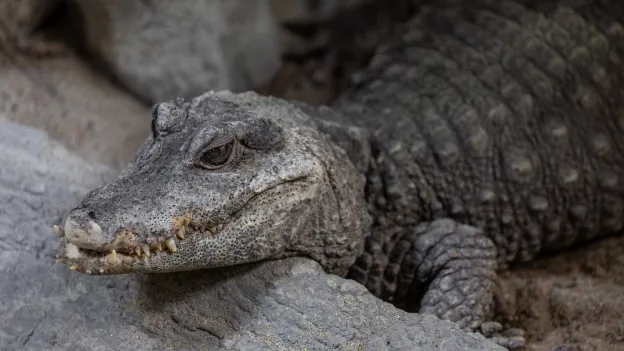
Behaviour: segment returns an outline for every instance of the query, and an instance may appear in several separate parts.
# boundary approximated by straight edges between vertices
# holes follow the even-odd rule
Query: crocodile
[[[619,178],[624,166],[623,111],[624,5],[614,1],[447,0],[423,3],[416,15],[406,24],[404,34],[380,48],[366,69],[353,77],[350,87],[329,106],[314,106],[249,92],[210,91],[188,101],[178,98],[152,107],[152,133],[129,166],[114,180],[90,192],[55,230],[60,237],[58,260],[78,272],[89,274],[157,273],[195,270],[252,263],[302,255],[319,262],[326,272],[353,279],[375,295],[407,311],[431,314],[452,321],[465,330],[480,332],[507,348],[521,347],[525,342],[520,328],[503,329],[496,316],[497,273],[513,265],[621,233],[624,223],[624,184]]]

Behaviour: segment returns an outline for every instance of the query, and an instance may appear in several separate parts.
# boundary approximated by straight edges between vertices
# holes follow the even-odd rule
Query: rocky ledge
[[[89,276],[70,271],[66,266],[55,264],[56,239],[52,226],[91,189],[115,174],[105,166],[90,164],[72,153],[40,131],[3,120],[0,115],[0,224],[0,350],[11,350],[249,350],[504,350],[479,335],[462,332],[451,323],[427,315],[409,314],[375,298],[357,283],[324,273],[316,263],[308,259],[296,258],[219,270],[152,275]]]

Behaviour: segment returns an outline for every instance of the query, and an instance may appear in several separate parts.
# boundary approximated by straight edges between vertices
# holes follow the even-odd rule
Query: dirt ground
[[[502,275],[501,287],[503,292],[499,310],[504,315],[511,326],[525,328],[530,345],[524,349],[534,351],[550,350],[565,351],[624,351],[624,237],[616,237],[597,242],[591,245],[569,251],[514,268]]]

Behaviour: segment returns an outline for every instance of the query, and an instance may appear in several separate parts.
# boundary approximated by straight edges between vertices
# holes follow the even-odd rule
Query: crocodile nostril
[[[95,220],[96,220],[95,215],[96,214],[92,211],[88,211],[87,215],[90,219]]]

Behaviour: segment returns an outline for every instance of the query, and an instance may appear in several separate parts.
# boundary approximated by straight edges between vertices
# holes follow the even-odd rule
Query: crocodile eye
[[[233,150],[234,140],[228,143],[217,147],[212,148],[208,150],[203,153],[200,159],[201,164],[208,168],[217,168],[222,166],[226,164],[230,158]]]

